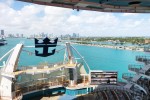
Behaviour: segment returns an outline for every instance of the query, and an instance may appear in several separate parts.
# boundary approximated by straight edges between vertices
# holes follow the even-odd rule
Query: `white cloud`
[[[14,0],[1,0],[1,2],[3,2],[5,4],[9,5],[9,6],[13,4]]]
[[[120,14],[122,17],[116,15],[112,13],[106,13],[90,11],[83,11],[77,12],[73,11],[75,10],[56,7],[42,6],[30,4],[23,7],[19,10],[12,9],[10,4],[0,2],[0,28],[5,29],[5,30],[7,34],[12,33],[22,33],[30,35],[30,34],[34,34],[43,32],[48,33],[53,33],[57,35],[64,34],[80,33],[80,35],[89,36],[123,36],[144,35],[149,35],[149,29],[150,23],[149,19],[136,18],[136,19],[128,17],[126,19],[122,19],[126,16],[131,16],[136,15],[138,14],[130,14],[126,13],[124,14]]]
[[[129,16],[133,16],[131,17],[135,16],[138,16],[140,14],[134,13],[124,13],[121,15],[126,17]]]

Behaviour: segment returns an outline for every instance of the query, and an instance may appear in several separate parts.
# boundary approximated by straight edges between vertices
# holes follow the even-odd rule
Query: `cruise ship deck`
[[[102,100],[111,100],[109,99],[118,100],[136,100],[134,99],[143,100],[148,100],[150,97],[149,98],[150,88],[149,89],[150,79],[149,74],[150,69],[148,57],[138,56],[136,58],[137,61],[144,62],[146,66],[142,65],[129,65],[129,70],[134,73],[132,74],[128,73],[122,74],[122,78],[128,81],[127,83],[118,81],[117,76],[117,71],[109,71],[95,70],[91,70],[88,65],[84,59],[76,49],[68,43],[66,43],[66,50],[68,54],[68,60],[65,60],[62,62],[51,64],[32,66],[27,66],[17,67],[17,62],[22,49],[25,46],[22,44],[18,44],[1,58],[1,61],[6,55],[11,54],[5,66],[1,68],[1,99],[4,100],[8,100],[12,99],[14,100],[18,100],[22,99],[25,100],[44,97],[53,97],[57,95],[57,97],[61,100],[67,96],[70,96],[75,99],[87,100],[92,99],[97,100],[101,99]],[[77,62],[76,58],[73,55],[72,49],[73,50],[75,50],[77,54],[78,53],[81,58],[81,62]],[[85,67],[87,67],[89,71],[88,73],[86,72]],[[7,90],[3,88],[7,88],[10,87],[10,90],[6,91],[4,90]]]
[[[7,62],[3,64],[0,70],[0,100],[35,100],[36,98],[60,96],[57,100],[71,100],[69,99],[76,100],[150,100],[150,57],[146,56],[137,56],[136,58],[137,62],[143,63],[143,65],[129,65],[128,69],[132,73],[124,73],[121,77],[125,80],[121,83],[118,79],[118,72],[116,71],[91,70],[84,58],[70,43],[65,43],[66,49],[66,53],[64,57],[64,61],[59,63],[42,65],[42,66],[37,65],[33,66],[26,66],[18,67],[18,63],[20,54],[25,46],[21,43],[19,43],[2,57],[1,56],[0,61],[9,55]],[[16,0],[21,1],[43,5],[52,6],[75,9],[78,11],[82,10],[86,10],[103,12],[140,13],[150,13],[150,1],[148,0],[89,0]],[[80,58],[81,62],[77,61],[72,51],[74,50]],[[38,51],[34,53],[38,55]],[[53,51],[50,55],[54,53],[54,49]],[[47,57],[44,54],[43,57]],[[85,68],[89,70],[87,72]]]

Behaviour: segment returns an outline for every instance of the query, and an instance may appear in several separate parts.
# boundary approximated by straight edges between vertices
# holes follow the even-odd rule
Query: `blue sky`
[[[75,10],[63,8],[46,6],[39,5],[28,3],[18,1],[10,0],[1,0],[0,3],[0,17],[1,15],[0,22],[0,29],[4,29],[6,34],[11,34],[9,33],[15,34],[17,33],[27,35],[38,34],[43,32],[51,34],[52,33],[57,36],[61,35],[62,34],[67,34],[78,33],[82,36],[150,36],[150,14],[140,14],[118,13],[106,13],[90,11],[85,11],[81,10],[78,12]]]
[[[17,1],[16,1],[10,6],[16,10],[20,10],[23,6],[29,5],[29,3]]]

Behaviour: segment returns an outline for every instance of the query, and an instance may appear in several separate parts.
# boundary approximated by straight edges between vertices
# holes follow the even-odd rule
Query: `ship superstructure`
[[[130,89],[135,92],[137,92],[139,96],[136,97],[138,98],[142,98],[143,96],[145,100],[146,100],[150,99],[150,57],[148,56],[137,56],[136,59],[137,61],[142,62],[145,64],[143,65],[129,65],[128,70],[129,68],[129,71],[133,72],[131,73],[126,73],[122,75],[123,79],[127,80],[128,82],[127,86],[126,84],[125,87]]]
[[[148,0],[19,0],[17,1],[21,1],[33,3],[42,5],[53,6],[67,8],[74,9],[72,10],[76,9],[77,11],[82,10],[86,10],[102,12],[116,12],[133,13],[150,13],[150,11],[149,7],[150,1]]]
[[[0,58],[0,62],[4,58],[10,54],[6,63],[4,62],[0,72],[0,98],[3,100],[21,100],[21,99],[25,100],[33,98],[39,96],[50,96],[56,94],[60,95],[61,94],[65,94],[69,95],[74,96],[78,99],[84,99],[105,100],[111,100],[109,99],[118,100],[149,100],[150,86],[149,88],[150,80],[150,61],[149,57],[143,56],[137,56],[135,60],[146,63],[144,65],[129,65],[129,71],[136,73],[134,74],[126,73],[122,75],[123,79],[127,80],[129,82],[122,82],[118,81],[117,76],[118,71],[109,71],[95,70],[91,70],[87,63],[81,55],[70,43],[66,43],[64,48],[57,51],[56,52],[60,51],[65,49],[64,61],[52,64],[47,64],[32,66],[26,66],[18,67],[18,63],[20,54],[24,47],[33,47],[31,46],[24,46],[22,43],[18,44],[8,52],[4,56]],[[79,57],[78,59],[74,55],[74,51]],[[89,70],[88,74],[85,68],[85,66]],[[22,51],[29,52],[24,50]]]
[[[29,95],[33,93],[37,93],[43,91],[43,90],[48,91],[49,91],[49,89],[57,88],[61,88],[64,89],[65,87],[69,89],[79,89],[84,88],[88,86],[88,75],[85,70],[83,64],[77,62],[77,61],[73,54],[72,50],[74,49],[80,56],[82,61],[84,61],[83,57],[79,54],[75,48],[70,45],[70,43],[66,43],[66,52],[64,58],[65,58],[63,62],[56,63],[54,64],[39,66],[32,66],[18,68],[18,62],[19,56],[22,50],[25,46],[22,44],[18,44],[12,49],[3,56],[0,60],[1,60],[6,56],[9,54],[11,54],[8,59],[6,63],[1,70],[0,92],[0,96],[2,100],[10,100],[14,99],[18,100],[19,99],[26,98],[26,95]],[[59,92],[62,93],[67,90],[63,90]]]
[[[14,99],[18,100],[23,99],[29,99],[29,97],[40,95],[46,95],[53,94],[52,91],[57,91],[57,94],[66,93],[70,93],[76,96],[80,99],[103,100],[149,100],[150,98],[150,59],[146,57],[139,56],[135,59],[138,61],[146,63],[144,66],[134,65],[129,65],[129,71],[135,72],[132,74],[126,74],[126,73],[122,75],[123,79],[127,80],[127,83],[123,82],[121,83],[116,80],[116,73],[111,72],[109,74],[113,75],[113,82],[110,81],[110,75],[108,75],[109,77],[105,78],[106,74],[102,73],[98,73],[91,71],[93,74],[93,76],[87,74],[84,68],[82,63],[78,63],[76,59],[73,54],[72,49],[73,49],[79,54],[80,58],[85,64],[90,71],[89,66],[81,55],[68,43],[66,43],[66,47],[67,55],[63,58],[68,59],[63,62],[49,65],[26,67],[18,68],[18,59],[24,45],[22,44],[18,44],[1,58],[2,59],[9,54],[11,54],[8,59],[7,63],[4,63],[3,67],[0,72],[0,98],[3,100],[10,100]],[[117,12],[140,13],[150,13],[149,5],[150,0],[136,0],[138,1],[132,0],[17,0],[22,1],[34,3],[44,5],[54,6],[68,8],[77,9],[77,11],[81,10],[88,10],[104,12]],[[92,82],[97,85],[90,84],[89,76],[93,77]],[[104,82],[100,79],[103,75]],[[108,84],[100,84],[102,83],[110,83]],[[78,90],[75,93],[74,90]]]

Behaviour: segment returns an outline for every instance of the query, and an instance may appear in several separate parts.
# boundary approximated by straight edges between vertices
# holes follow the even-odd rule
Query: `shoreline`
[[[92,46],[105,48],[109,48],[119,50],[123,50],[136,51],[144,52],[144,48],[140,47],[130,46],[116,46],[106,45],[102,45],[88,44],[81,44],[72,42],[72,44],[75,44],[87,46]]]

